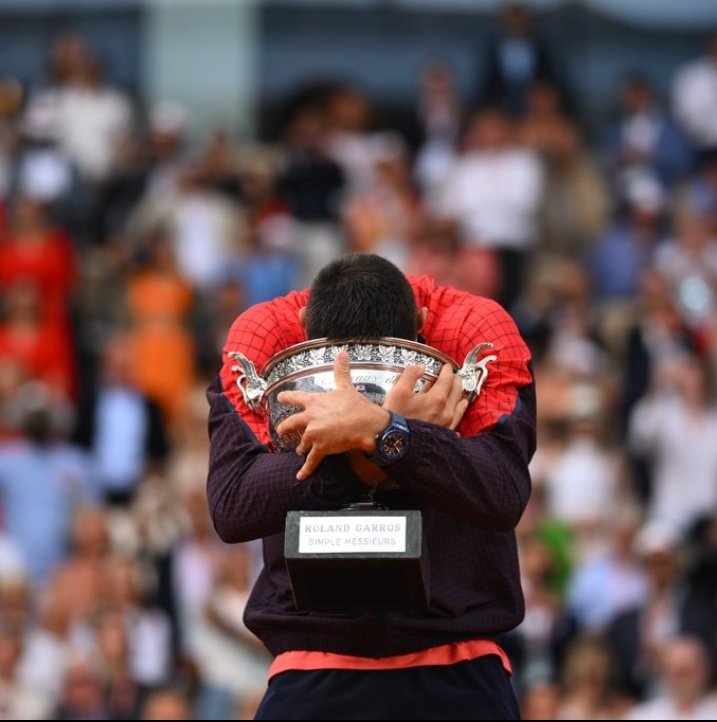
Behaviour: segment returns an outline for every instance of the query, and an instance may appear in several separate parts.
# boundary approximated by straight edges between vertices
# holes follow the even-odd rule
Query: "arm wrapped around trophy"
[[[347,340],[319,339],[298,343],[271,357],[258,373],[253,362],[240,352],[229,352],[238,387],[248,408],[265,417],[274,447],[278,452],[311,451],[300,448],[304,428],[301,418],[304,395],[334,392],[343,385],[387,411],[385,427],[376,434],[375,449],[362,457],[378,469],[394,462],[406,452],[409,436],[405,418],[391,410],[390,397],[408,384],[416,395],[427,394],[441,384],[447,393],[464,399],[460,414],[480,393],[495,355],[487,354],[493,344],[484,341],[471,350],[461,367],[443,352],[419,342],[387,337]],[[327,511],[289,511],[286,518],[285,557],[296,605],[299,610],[391,609],[404,610],[425,608],[429,597],[429,578],[423,550],[422,517],[419,509],[403,508],[401,495],[375,495],[376,485],[367,485],[366,501]],[[461,418],[446,422],[453,429]]]

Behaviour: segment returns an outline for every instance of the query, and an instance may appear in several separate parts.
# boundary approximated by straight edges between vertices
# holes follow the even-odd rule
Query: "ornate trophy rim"
[[[494,347],[490,342],[479,343],[467,355],[461,368],[448,354],[421,342],[391,337],[338,339],[320,338],[297,343],[277,353],[268,359],[259,374],[252,362],[240,352],[229,352],[228,356],[238,363],[231,370],[237,374],[236,383],[250,409],[261,412],[269,398],[280,386],[309,374],[323,373],[332,371],[336,355],[343,350],[348,351],[351,368],[360,368],[365,370],[390,371],[399,374],[409,365],[420,364],[424,366],[423,380],[435,381],[444,365],[449,364],[461,379],[464,395],[471,401],[479,394],[488,373],[487,364],[497,359],[495,355],[482,356],[483,352]]]
[[[344,350],[348,352],[351,366],[367,370],[393,371],[400,374],[409,364],[423,364],[424,368],[423,378],[435,382],[444,364],[449,363],[454,370],[458,370],[457,364],[446,354],[420,342],[392,337],[373,337],[358,339],[338,339],[320,338],[294,344],[271,357],[263,366],[261,374],[266,383],[265,393],[267,397],[283,384],[304,376],[309,372],[320,373],[333,370],[334,360],[339,351]]]
[[[420,353],[438,360],[444,364],[449,363],[453,366],[454,370],[458,370],[459,366],[452,358],[443,352],[428,345],[415,341],[393,337],[371,337],[358,340],[354,338],[344,339],[319,338],[297,343],[279,352],[268,359],[262,368],[261,375],[266,378],[279,363],[302,352],[324,347],[335,347],[336,351],[347,350],[355,346],[368,345],[381,345],[401,348]],[[382,368],[387,368],[393,364],[376,362],[381,364]],[[320,365],[325,365],[331,368],[334,361]],[[404,367],[399,364],[395,364],[401,371]]]

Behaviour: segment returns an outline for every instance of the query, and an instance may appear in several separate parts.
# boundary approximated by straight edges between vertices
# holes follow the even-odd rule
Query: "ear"
[[[299,309],[298,314],[299,321],[302,327],[306,328],[305,327],[306,306],[304,306]]]
[[[417,324],[417,330],[419,334],[425,324],[427,318],[428,312],[427,307],[423,307],[418,311]]]

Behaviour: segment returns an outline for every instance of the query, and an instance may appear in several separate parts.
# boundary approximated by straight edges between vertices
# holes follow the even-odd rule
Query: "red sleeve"
[[[228,334],[222,357],[223,363],[220,375],[224,394],[261,443],[269,444],[270,440],[265,416],[259,412],[252,411],[245,403],[241,392],[237,385],[237,373],[231,369],[237,363],[228,357],[229,352],[239,351],[252,361],[259,373],[272,356],[292,345],[306,340],[305,330],[299,321],[299,310],[305,305],[308,298],[308,290],[292,292],[286,296],[253,306],[242,313],[234,322]]]
[[[422,334],[425,343],[444,352],[461,365],[470,351],[480,342],[490,342],[494,346],[482,355],[494,355],[498,358],[488,364],[488,376],[480,395],[470,406],[459,428],[460,433],[464,436],[472,435],[497,423],[501,416],[512,413],[517,402],[519,389],[532,383],[533,379],[530,368],[531,354],[510,315],[495,301],[448,287],[439,287],[427,276],[410,279],[416,293],[417,305],[428,308],[428,315]]]
[[[529,351],[509,314],[495,302],[451,289],[435,287],[424,305],[430,309],[423,335],[427,344],[444,351],[462,365],[466,355],[480,342],[492,342],[493,348],[487,352],[498,357],[488,365],[488,377],[478,398],[472,402],[459,427],[460,436],[444,428],[410,419],[411,439],[408,454],[388,472],[400,487],[415,494],[433,507],[486,529],[511,531],[520,519],[530,494],[529,462],[535,450],[535,397]]]

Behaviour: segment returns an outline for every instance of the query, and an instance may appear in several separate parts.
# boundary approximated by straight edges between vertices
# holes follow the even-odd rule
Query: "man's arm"
[[[516,406],[512,414],[505,415],[490,429],[469,437],[461,437],[442,427],[417,420],[409,420],[410,434],[410,447],[405,457],[386,470],[389,476],[401,488],[414,494],[430,506],[486,529],[511,530],[517,525],[529,498],[531,485],[528,464],[535,448],[535,387],[531,384],[520,389]]]
[[[461,437],[445,425],[409,418],[410,438],[409,451],[401,461],[382,469],[393,482],[436,508],[487,529],[508,530],[515,528],[529,498],[531,486],[528,465],[535,448],[535,394],[532,382],[518,389],[513,413],[502,415],[491,428],[467,437]],[[308,452],[307,463],[310,469],[302,468],[302,476],[309,475],[320,461],[337,457],[325,456],[357,448],[370,454],[375,448],[375,431],[386,425],[385,412],[354,392],[341,390],[319,395],[300,392],[285,392],[292,402],[305,406],[306,411],[282,422],[279,433],[293,431],[304,423],[300,417],[306,416],[308,420],[300,446]],[[411,416],[412,399],[405,405],[401,394],[387,399],[385,405],[405,416]],[[431,397],[438,406],[445,404],[440,395]],[[330,411],[338,405],[345,409],[335,416]],[[337,420],[350,415],[352,420],[343,424]],[[343,404],[340,393],[348,398]],[[375,422],[371,429],[366,425]]]
[[[432,402],[439,411],[446,405],[445,393],[412,394],[413,385],[397,383],[383,406],[407,418],[410,429],[409,451],[400,462],[383,468],[393,482],[436,508],[487,529],[508,530],[515,527],[526,505],[530,492],[528,464],[535,450],[535,392],[529,351],[508,314],[492,301],[468,298],[463,305],[456,305],[452,327],[461,340],[460,354],[463,358],[478,341],[491,341],[497,359],[490,364],[488,378],[478,398],[471,403],[459,428],[461,436],[452,432],[446,418],[432,417],[424,409],[416,414],[416,403]],[[335,454],[358,448],[370,454],[375,448],[373,429],[353,429],[347,424],[337,424],[330,414],[337,390],[321,396],[284,391],[280,399],[303,406],[306,411],[282,422],[278,430],[281,434],[296,430],[295,425],[303,427],[302,449],[307,452],[311,470],[325,454]],[[354,420],[361,400],[356,398],[351,404]]]
[[[212,519],[219,535],[225,542],[239,542],[267,536],[284,531],[286,511],[300,509],[334,509],[344,504],[362,500],[366,493],[366,488],[352,472],[346,457],[334,456],[325,459],[309,480],[297,482],[296,475],[304,460],[295,453],[272,453],[260,443],[223,393],[220,381],[216,380],[208,390],[207,394],[210,405],[209,425],[210,443],[210,456],[207,491]]]

